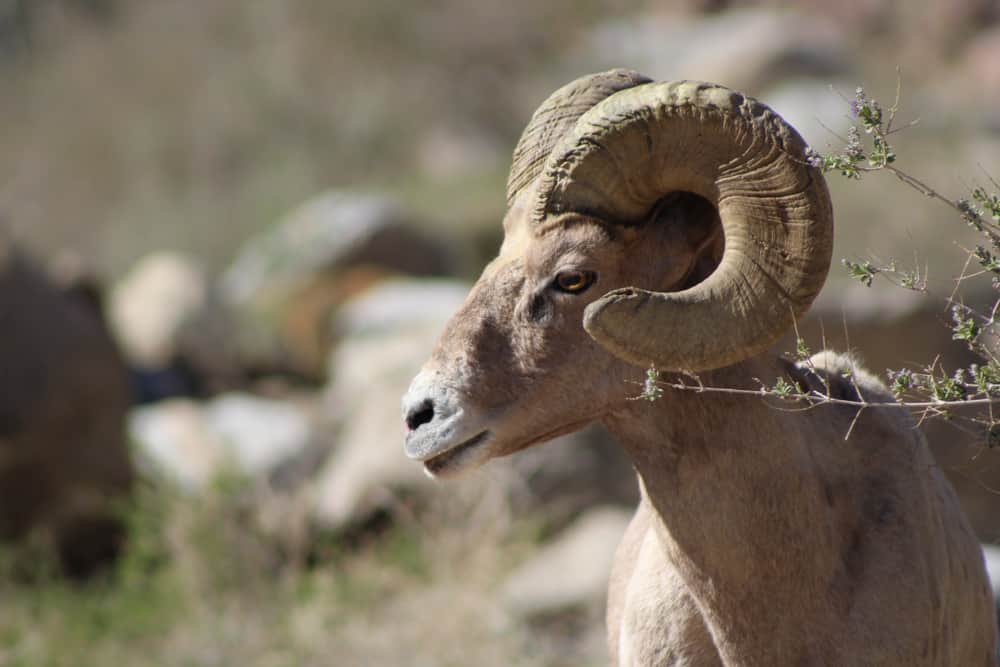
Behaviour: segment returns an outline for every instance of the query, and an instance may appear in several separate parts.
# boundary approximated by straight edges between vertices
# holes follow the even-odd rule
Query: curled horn
[[[722,224],[725,248],[718,268],[701,283],[680,292],[655,292],[632,287],[611,291],[585,309],[584,326],[591,336],[608,350],[633,364],[656,364],[660,369],[698,371],[727,366],[765,350],[803,314],[820,290],[830,265],[833,238],[832,209],[823,174],[805,162],[806,143],[785,121],[763,104],[720,86],[684,81],[641,85],[610,95],[582,115],[562,136],[545,163],[532,213],[536,222],[561,213],[578,213],[616,224],[642,224],[660,200],[673,191],[697,193],[716,207]]]
[[[553,148],[566,132],[574,125],[581,115],[598,103],[616,92],[641,84],[651,82],[649,78],[630,70],[616,69],[579,78],[563,86],[550,95],[535,112],[523,132],[514,150],[512,164],[507,185],[507,203],[509,207],[522,190],[539,176]]]

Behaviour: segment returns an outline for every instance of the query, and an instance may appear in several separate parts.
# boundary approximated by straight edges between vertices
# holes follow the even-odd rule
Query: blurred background
[[[625,65],[658,79],[697,78],[735,87],[772,105],[820,151],[841,150],[857,85],[888,107],[901,86],[899,125],[919,121],[896,137],[897,165],[954,198],[1000,174],[1000,7],[994,0],[790,2],[703,0],[509,0],[502,2],[347,0],[0,0],[0,665],[605,665],[603,599],[609,562],[638,493],[629,465],[598,428],[563,438],[453,483],[434,485],[403,454],[398,400],[444,323],[500,243],[505,181],[513,146],[534,108],[554,89],[585,73]],[[802,332],[811,347],[851,347],[873,371],[938,362],[950,370],[974,361],[951,336],[946,304],[975,239],[952,212],[881,173],[853,183],[832,174],[838,240],[831,277]],[[953,423],[933,422],[925,427],[983,542],[1000,540],[1000,457]],[[928,294],[852,282],[838,260],[872,258],[927,272]],[[988,306],[993,292],[987,280],[962,284],[966,302]]]

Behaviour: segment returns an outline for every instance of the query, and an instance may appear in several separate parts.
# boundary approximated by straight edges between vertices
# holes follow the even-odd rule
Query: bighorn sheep
[[[672,372],[697,372],[706,384],[757,389],[755,378],[779,378],[841,396],[891,398],[875,378],[858,369],[850,382],[840,376],[851,360],[826,352],[799,367],[765,351],[807,308],[823,284],[832,253],[832,210],[824,179],[805,159],[805,145],[797,133],[765,105],[719,86],[694,82],[656,83],[634,72],[617,70],[578,79],[557,91],[535,113],[514,152],[501,253],[484,271],[403,399],[407,454],[434,476],[448,476],[600,420],[617,437],[637,469],[643,499],[618,551],[610,585],[607,621],[611,654],[617,665],[993,665],[996,647],[995,621],[980,549],[953,492],[903,410],[868,410],[857,417],[850,406],[828,404],[807,410],[779,410],[754,397],[666,390],[659,402],[629,401],[628,382],[639,382],[650,363]]]

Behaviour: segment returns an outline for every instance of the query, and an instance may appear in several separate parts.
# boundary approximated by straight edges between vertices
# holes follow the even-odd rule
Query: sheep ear
[[[643,224],[625,229],[637,229],[644,235],[641,241],[646,255],[655,253],[663,256],[662,269],[666,275],[656,276],[650,286],[660,290],[675,291],[689,287],[708,276],[721,260],[723,245],[723,234],[718,212],[707,200],[687,192],[674,192],[659,201]]]
[[[695,252],[700,251],[722,231],[718,211],[707,200],[687,192],[674,192],[661,199],[654,207],[645,225],[670,227],[671,236]]]

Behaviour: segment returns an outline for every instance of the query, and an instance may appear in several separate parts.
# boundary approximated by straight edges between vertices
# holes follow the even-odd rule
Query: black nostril
[[[432,401],[428,399],[422,402],[409,412],[405,420],[407,427],[411,431],[416,429],[422,425],[431,421],[434,417],[434,409]]]

